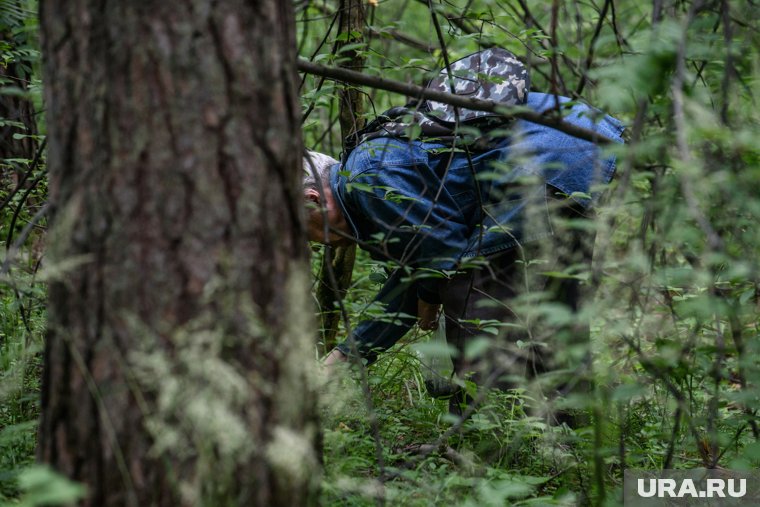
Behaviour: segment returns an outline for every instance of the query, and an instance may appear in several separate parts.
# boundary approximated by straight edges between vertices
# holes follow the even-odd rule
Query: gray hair
[[[329,179],[329,169],[331,166],[339,163],[337,160],[329,156],[315,151],[307,150],[306,154],[303,158],[303,166],[304,170],[303,185],[304,190],[311,189],[320,190],[320,184],[325,185]]]

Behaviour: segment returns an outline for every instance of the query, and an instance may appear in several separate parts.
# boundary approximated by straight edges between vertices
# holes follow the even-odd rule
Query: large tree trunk
[[[64,274],[49,288],[49,328],[45,354],[39,458],[64,474],[89,486],[86,506],[301,505],[314,503],[317,460],[314,392],[307,374],[312,357],[308,312],[306,253],[300,206],[301,145],[291,2],[212,0],[188,2],[140,1],[42,0],[41,13],[49,137],[50,194],[56,210],[52,222],[50,263]]]

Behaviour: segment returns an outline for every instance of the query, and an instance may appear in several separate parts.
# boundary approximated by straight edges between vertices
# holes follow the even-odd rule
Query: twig
[[[330,24],[324,36],[311,56],[310,60],[313,60],[317,55],[319,51],[326,42],[339,16],[340,11],[334,14]],[[309,106],[302,116],[301,123],[305,123],[311,113],[315,108],[317,100],[315,99]],[[325,81],[324,76],[319,82],[316,88],[316,91],[320,91]],[[299,92],[303,87],[307,78],[305,75],[299,85]],[[336,45],[334,44],[330,54],[334,55],[336,51]]]
[[[421,50],[428,53],[433,53],[436,49],[436,47],[426,43],[394,29],[380,30],[370,26],[367,30],[370,34],[381,37],[388,35],[395,40],[410,47]]]
[[[691,7],[684,25],[679,43],[675,74],[671,88],[673,96],[673,118],[676,132],[676,142],[678,153],[685,168],[695,164],[689,148],[686,136],[686,122],[684,110],[683,86],[685,75],[686,51],[686,43],[688,27],[702,4],[702,0],[696,0]],[[690,179],[684,174],[682,169],[679,173],[679,180],[683,196],[686,201],[688,211],[706,236],[708,244],[713,251],[723,250],[723,241],[700,208],[699,203]]]
[[[732,45],[732,37],[730,11],[729,1],[725,0],[721,0],[721,15],[723,22],[724,40],[726,48],[726,53],[724,67],[724,73],[722,85],[722,95],[721,120],[727,126],[729,122],[728,112],[729,114],[729,99],[731,95],[730,89],[732,72],[734,69]]]
[[[49,201],[43,205],[25,226],[16,240],[12,245],[7,245],[7,252],[6,257],[0,269],[0,275],[4,275],[8,273],[10,269],[10,265],[13,259],[36,225],[47,213],[50,207]]]
[[[626,449],[625,438],[628,428],[627,408],[620,401],[618,404],[618,415],[620,422],[620,428],[618,446],[619,464],[621,477],[626,472]]]
[[[451,447],[446,445],[437,448],[434,444],[411,444],[402,449],[413,454],[420,454],[427,456],[433,453],[438,452],[443,457],[473,475],[479,476],[485,474],[485,469],[478,465],[468,458],[464,456]],[[406,467],[410,465],[410,461],[403,464]]]
[[[678,405],[674,417],[674,425],[672,429],[671,436],[669,440],[668,445],[666,456],[663,465],[663,469],[670,469],[672,466],[672,462],[674,454],[675,448],[675,443],[678,435],[680,431],[680,424],[682,413],[682,409],[681,405]]]
[[[447,21],[454,25],[458,28],[463,32],[467,34],[473,34],[478,33],[477,29],[473,27],[465,20],[462,17],[453,15],[442,11],[441,14],[445,17]],[[429,7],[429,0],[416,0],[420,3],[424,5]]]
[[[614,1],[611,1],[611,7],[610,5],[611,13],[611,25],[614,33],[616,37],[616,41],[619,50],[622,55],[623,52],[623,45],[630,47],[627,41],[618,28],[617,23],[617,19]]]
[[[745,368],[743,365],[746,357],[746,351],[742,334],[742,328],[738,313],[738,308],[732,307],[729,320],[731,329],[731,335],[737,354],[737,374],[741,391],[746,392],[747,388],[747,384]],[[743,403],[743,411],[747,417],[751,430],[756,441],[760,441],[760,430],[756,421],[756,413],[747,404]]]
[[[495,369],[478,390],[476,397],[470,402],[458,421],[457,421],[442,434],[433,444],[420,450],[419,453],[402,465],[402,468],[410,468],[424,459],[435,450],[440,449],[449,438],[456,433],[478,408],[486,398],[488,389],[505,373],[511,364],[509,364]],[[387,472],[385,479],[388,480],[396,477],[400,474],[396,472]],[[510,358],[510,362],[514,363],[514,359]]]
[[[641,349],[635,342],[625,335],[620,335],[621,339],[637,354],[639,363],[646,371],[656,379],[661,381],[668,392],[672,395],[683,412],[688,408],[686,397],[668,377],[667,372],[662,371]],[[690,431],[695,440],[703,465],[707,466],[710,460],[701,445],[702,440],[696,427],[689,416],[687,423]]]
[[[13,190],[0,205],[0,210],[7,206],[13,198],[21,189],[26,181],[37,167],[41,158],[41,156],[44,151],[47,141],[46,137],[39,146],[32,163],[29,168]]]
[[[43,218],[49,209],[49,203],[45,203],[37,212],[27,224],[24,228],[14,244],[7,250],[6,257],[0,270],[0,277],[10,273],[11,264],[16,255],[39,220]],[[13,278],[9,276],[8,282],[12,289],[19,305],[19,313],[26,330],[32,334],[32,329],[21,298],[21,294]]]
[[[557,58],[559,54],[558,45],[557,30],[559,14],[559,0],[553,0],[551,8],[550,37],[552,53],[550,58],[551,68],[551,77],[550,84],[551,90],[555,103],[555,110],[559,113],[560,109],[558,80],[560,76]],[[563,93],[566,94],[566,85],[562,82]]]
[[[533,15],[527,4],[524,0],[519,0],[520,7],[523,10],[525,22],[534,26],[542,33],[547,34],[547,32]],[[572,73],[578,75],[578,71],[576,70],[574,62],[570,60],[564,53],[560,55],[564,63]],[[540,42],[545,49],[549,50],[553,49],[544,38]],[[559,79],[563,89],[567,89],[567,88],[560,73]]]
[[[708,405],[707,428],[707,433],[710,440],[710,452],[712,459],[709,469],[715,467],[720,456],[719,451],[719,445],[716,425],[716,421],[719,415],[720,386],[724,377],[722,373],[723,365],[725,357],[725,338],[721,328],[718,315],[716,313],[715,318],[716,339],[715,342],[716,352],[711,373],[713,378],[714,386],[712,397]],[[713,294],[715,290],[713,286]]]
[[[588,48],[588,52],[585,60],[580,81],[575,93],[580,96],[587,82],[587,74],[591,67],[594,55],[594,50],[596,42],[599,36],[609,8],[613,2],[610,0],[605,0],[605,2],[601,12],[593,35]]]
[[[46,176],[46,172],[43,172],[33,181],[22,196],[18,205],[14,211],[9,227],[9,230],[6,239],[6,252],[10,249],[16,222],[17,222],[18,218],[26,200],[37,185]]]

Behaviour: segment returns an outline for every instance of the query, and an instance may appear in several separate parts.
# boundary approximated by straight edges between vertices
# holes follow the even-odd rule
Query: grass
[[[444,442],[440,452],[433,452],[422,459],[412,451],[415,445],[436,443],[454,422],[445,401],[436,400],[426,395],[418,358],[409,345],[420,337],[408,337],[380,358],[368,371],[384,466],[380,471],[376,457],[378,451],[366,402],[362,396],[358,380],[347,373],[324,393],[325,474],[321,501],[322,505],[375,505],[380,497],[394,505],[620,505],[622,500],[622,473],[624,469],[661,469],[671,455],[671,468],[692,468],[704,466],[703,449],[708,438],[720,442],[720,465],[744,470],[757,465],[757,448],[745,416],[738,407],[726,402],[737,395],[737,384],[723,381],[715,392],[710,366],[714,356],[710,332],[699,335],[682,360],[667,362],[667,347],[683,346],[676,336],[648,342],[649,352],[660,361],[654,370],[645,368],[640,356],[625,347],[602,318],[593,329],[596,391],[574,402],[595,415],[585,428],[552,427],[522,412],[524,393],[490,390],[481,408]],[[365,274],[375,268],[360,253],[353,291],[348,294],[347,308],[359,308],[377,288]],[[715,396],[722,401],[712,423],[706,416]],[[671,388],[677,389],[689,402],[679,410]],[[735,351],[727,350],[726,364],[730,370],[735,362]],[[461,459],[452,459],[451,448]]]
[[[415,445],[433,444],[455,421],[448,413],[448,403],[428,397],[416,382],[414,358],[398,353],[388,368],[389,373],[397,369],[406,370],[405,374],[389,375],[394,381],[378,378],[372,393],[379,425],[385,467],[382,475],[374,458],[376,447],[360,393],[352,380],[337,381],[341,387],[328,394],[328,416],[324,419],[325,442],[325,478],[323,482],[322,505],[373,505],[380,494],[393,505],[503,505],[507,502],[526,505],[539,501],[544,505],[575,505],[577,498],[558,477],[567,469],[581,466],[582,459],[572,453],[573,447],[581,455],[587,452],[581,441],[565,428],[548,428],[539,420],[525,416],[520,408],[518,394],[491,390],[479,411],[444,443],[445,452],[433,452],[422,459],[414,451]]]
[[[17,478],[19,473],[34,463],[40,387],[42,332],[44,325],[44,309],[33,301],[26,301],[32,305],[25,323],[21,316],[21,309],[15,294],[7,288],[0,301],[0,500],[6,500],[17,497],[19,493]]]
[[[711,431],[705,418],[700,418],[714,394],[698,341],[693,357],[694,365],[684,370],[664,370],[664,375],[689,397],[689,418],[683,413],[675,430],[677,405],[671,392],[629,355],[620,354],[620,345],[607,335],[602,325],[593,330],[597,346],[597,390],[581,404],[596,410],[596,419],[586,428],[551,427],[523,412],[525,392],[490,390],[477,412],[441,442],[441,438],[457,421],[448,414],[448,402],[427,395],[418,356],[408,342],[421,339],[411,336],[388,352],[368,372],[373,414],[369,410],[358,379],[348,371],[331,379],[322,394],[322,427],[324,438],[324,469],[320,505],[341,506],[375,506],[381,497],[389,505],[419,506],[440,505],[474,506],[505,505],[620,505],[623,468],[659,469],[670,452],[674,468],[690,468],[702,465],[695,433],[704,437],[713,431],[721,445],[721,464],[731,468],[748,469],[760,465],[760,445],[755,444],[743,413],[735,405],[722,401]],[[22,319],[16,294],[7,289],[0,299],[0,500],[15,505],[20,497],[19,475],[33,465],[39,404],[42,339],[45,319],[40,292],[26,301],[27,323]],[[360,257],[355,290],[349,294],[348,308],[361,308],[376,288],[367,273],[375,268]],[[726,381],[719,389],[721,401],[737,396],[737,385]],[[437,443],[443,444],[422,457],[418,449]],[[379,447],[375,439],[373,427],[379,428]],[[379,466],[378,451],[384,466]]]

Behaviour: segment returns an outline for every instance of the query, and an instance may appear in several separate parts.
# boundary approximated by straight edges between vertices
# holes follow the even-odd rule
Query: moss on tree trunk
[[[49,290],[49,326],[45,356],[38,458],[88,487],[87,505],[300,505],[314,503],[317,431],[312,378],[307,378],[311,356],[308,317],[304,317],[307,281],[305,241],[300,208],[301,135],[296,89],[294,23],[289,1],[110,2],[44,0],[41,6],[49,144],[50,194],[56,212],[52,219],[50,263],[67,269]]]

